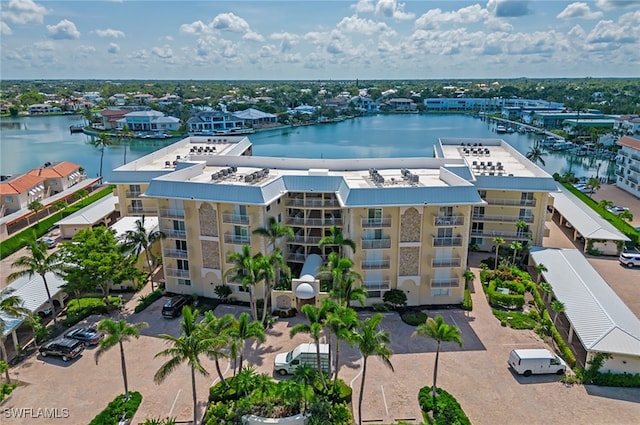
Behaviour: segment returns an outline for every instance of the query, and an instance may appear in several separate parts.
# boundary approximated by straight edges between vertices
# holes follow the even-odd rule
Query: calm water
[[[433,147],[439,137],[475,137],[480,138],[501,137],[524,155],[539,136],[532,134],[495,134],[494,125],[470,116],[444,114],[440,115],[380,115],[347,120],[341,123],[290,128],[258,133],[251,135],[254,155],[265,156],[320,158],[391,157],[433,156]],[[91,145],[92,137],[82,134],[70,134],[69,126],[83,123],[81,116],[50,116],[46,117],[24,117],[0,120],[0,173],[4,175],[21,173],[47,162],[66,160],[77,163],[86,168],[88,176],[96,176],[99,170],[100,150]],[[549,152],[545,158],[546,164],[543,168],[549,173],[573,171],[577,176],[613,175],[615,163],[590,157],[570,157],[567,153]],[[142,156],[179,139],[153,140],[133,140],[127,148],[127,162]],[[124,148],[121,144],[105,148],[103,173],[107,182],[112,169],[124,164]]]

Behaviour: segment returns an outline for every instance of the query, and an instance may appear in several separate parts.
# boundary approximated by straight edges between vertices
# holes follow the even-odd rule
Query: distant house
[[[412,99],[404,98],[393,98],[389,100],[388,99],[387,103],[389,107],[389,110],[397,112],[412,112],[417,111],[417,106]]]
[[[358,96],[354,96],[349,99],[349,103],[353,105],[356,109],[362,112],[369,113],[374,113],[379,111],[379,106],[377,102],[370,98],[365,96],[360,95]]]
[[[118,128],[118,120],[124,119],[125,115],[132,111],[125,109],[110,109],[105,109],[100,112],[102,123],[103,128],[106,130],[114,129]]]
[[[640,134],[640,116],[636,115],[623,115],[615,118],[613,129],[625,132],[628,134]]]
[[[32,115],[45,113],[49,113],[54,112],[55,108],[48,104],[33,104],[28,107],[28,113]]]
[[[85,174],[80,171],[81,166],[71,162],[64,161],[55,163],[47,162],[41,167],[30,170],[27,175],[35,176],[44,178],[44,185],[47,192],[51,195],[58,193],[84,180]]]
[[[319,108],[317,107],[308,105],[304,104],[305,105],[300,105],[292,109],[290,107],[287,111],[288,114],[293,115],[297,113],[309,115],[312,115]]]
[[[233,115],[237,118],[242,120],[246,126],[250,126],[254,128],[266,127],[271,126],[277,123],[277,116],[273,114],[263,112],[257,109],[253,108],[248,108],[248,109],[241,111],[234,112]]]
[[[139,104],[146,104],[156,99],[150,94],[135,94],[133,98],[134,103]]]
[[[123,94],[115,94],[109,97],[109,101],[113,102],[116,106],[122,106],[126,104],[127,95]]]
[[[127,113],[122,119],[117,120],[117,129],[122,130],[126,124],[130,130],[136,132],[151,132],[178,131],[180,124],[180,120],[174,117],[166,116],[162,112],[151,110],[146,111],[136,111]]]
[[[165,94],[167,95],[161,97],[157,99],[159,105],[162,106],[166,106],[174,104],[181,104],[181,99],[179,96],[172,94]]]
[[[4,215],[12,213],[28,207],[31,202],[41,200],[47,196],[45,186],[45,178],[35,175],[23,174],[14,177],[8,176],[0,176],[0,206]]]
[[[209,111],[201,111],[190,117],[187,122],[188,130],[191,133],[203,133],[219,131],[225,131],[237,128],[244,128],[244,120],[231,113],[214,110]]]

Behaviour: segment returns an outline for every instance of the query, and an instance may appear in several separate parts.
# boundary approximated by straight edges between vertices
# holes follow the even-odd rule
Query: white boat
[[[555,151],[564,151],[569,149],[573,147],[573,143],[568,141],[561,141],[557,143],[556,143],[551,146],[551,149]]]
[[[496,132],[501,134],[506,133],[507,133],[507,128],[503,125],[497,125],[496,128]]]

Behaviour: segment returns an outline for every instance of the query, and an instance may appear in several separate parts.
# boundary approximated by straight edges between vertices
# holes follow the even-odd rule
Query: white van
[[[546,349],[513,349],[510,354],[508,363],[517,373],[527,377],[533,374],[547,374],[554,373],[560,375],[564,374],[567,366],[563,359]]]
[[[635,266],[640,266],[640,253],[626,252],[624,252],[620,254],[619,259],[620,263],[630,268],[632,268]]]
[[[274,370],[282,376],[294,373],[298,366],[303,365],[307,365],[317,370],[317,354],[316,344],[312,343],[305,343],[299,345],[290,352],[281,353],[277,354],[274,363]],[[330,364],[329,351],[329,344],[320,344],[320,362],[324,373],[332,373],[334,370],[333,364]]]

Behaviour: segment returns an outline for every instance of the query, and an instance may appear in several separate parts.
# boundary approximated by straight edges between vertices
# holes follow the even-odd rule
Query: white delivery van
[[[547,374],[554,373],[560,375],[564,373],[567,366],[563,359],[546,349],[513,349],[510,354],[508,363],[517,373],[528,377],[533,374]]]
[[[305,343],[299,345],[290,352],[280,353],[276,355],[274,366],[274,370],[282,376],[294,373],[297,367],[301,365],[307,365],[317,370],[317,352],[315,343]],[[320,361],[323,372],[328,373],[332,373],[334,369],[329,357],[329,344],[320,344]]]

